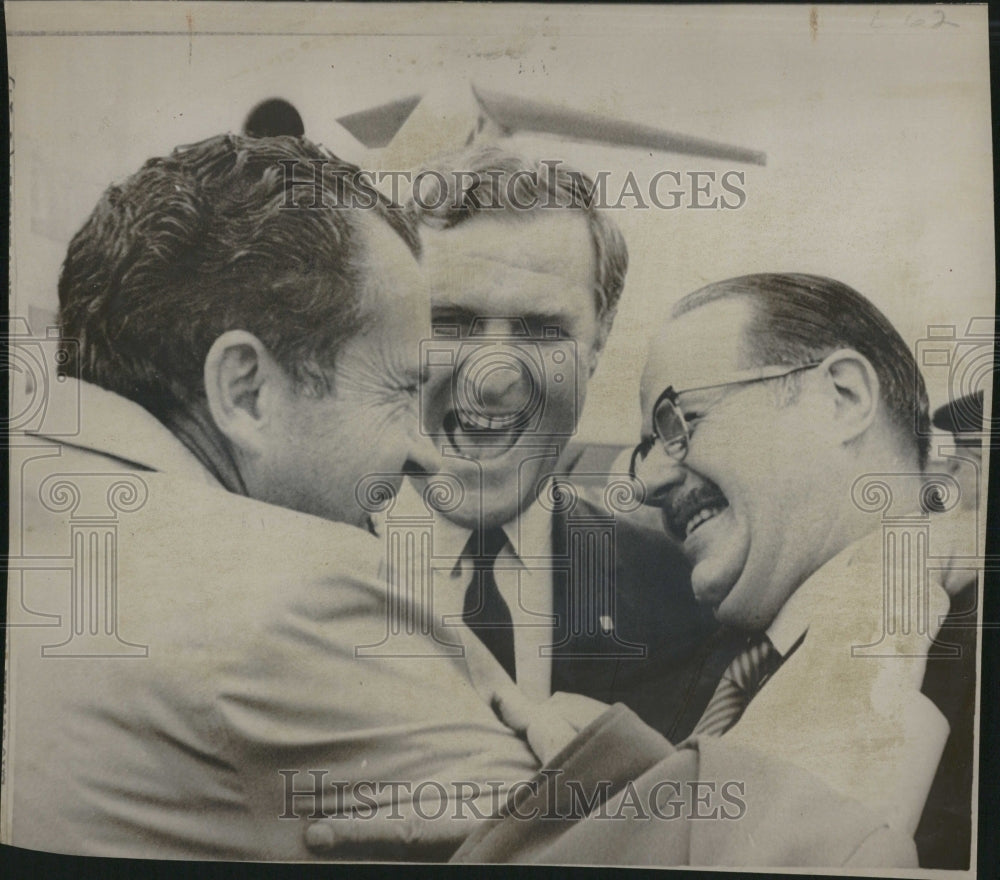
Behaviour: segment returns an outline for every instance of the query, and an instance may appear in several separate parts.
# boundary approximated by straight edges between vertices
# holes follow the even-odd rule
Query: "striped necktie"
[[[731,728],[739,719],[750,702],[768,678],[781,665],[783,658],[765,635],[761,635],[750,640],[748,647],[734,659],[723,675],[719,684],[695,729],[692,736],[720,736]]]
[[[511,678],[515,680],[515,658],[513,624],[509,608],[499,591],[494,572],[494,564],[497,556],[509,540],[501,528],[494,528],[480,532],[473,532],[463,552],[463,558],[471,562],[474,570],[465,594],[462,619],[492,653]]]

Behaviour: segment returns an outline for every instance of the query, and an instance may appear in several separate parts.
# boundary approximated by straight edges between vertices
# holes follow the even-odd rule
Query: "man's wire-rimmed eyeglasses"
[[[658,440],[667,456],[677,461],[683,461],[687,454],[692,430],[679,405],[679,397],[684,394],[739,385],[745,385],[782,377],[820,366],[821,361],[792,366],[776,365],[754,368],[735,374],[725,381],[676,391],[673,386],[668,386],[657,398],[652,408],[652,434],[644,437],[634,449],[630,460],[629,475],[632,480],[636,480],[636,467],[638,462],[644,460]]]

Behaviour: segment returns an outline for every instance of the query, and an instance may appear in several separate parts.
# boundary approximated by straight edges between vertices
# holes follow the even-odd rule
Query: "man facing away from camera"
[[[691,594],[688,565],[674,543],[626,515],[634,495],[624,475],[617,475],[618,493],[606,490],[609,474],[570,472],[580,448],[570,446],[623,290],[629,256],[615,222],[592,206],[593,185],[587,177],[553,161],[532,162],[495,147],[476,147],[429,164],[416,179],[426,184],[406,205],[420,228],[432,309],[432,336],[424,346],[428,381],[421,391],[422,427],[443,455],[440,479],[453,483],[452,502],[438,510],[420,498],[426,479],[408,480],[391,515],[433,514],[434,617],[464,620],[526,697],[540,702],[560,693],[580,694],[607,702],[624,701],[669,737],[685,737],[697,719],[723,667],[711,636],[716,627]]]
[[[418,271],[416,238],[385,201],[353,190],[353,169],[304,139],[220,137],[175,150],[107,191],[70,246],[58,285],[65,373],[59,400],[79,401],[79,425],[23,437],[14,451],[15,533],[26,569],[10,589],[5,842],[21,847],[106,856],[257,859],[307,858],[299,817],[350,812],[363,792],[369,811],[407,804],[420,781],[433,781],[431,795],[451,799],[453,781],[504,784],[531,776],[538,765],[525,743],[498,720],[470,683],[464,662],[428,639],[422,659],[380,656],[388,619],[382,544],[369,533],[368,506],[359,489],[367,474],[434,473],[439,455],[418,430],[419,344],[430,333],[427,291]],[[354,855],[391,859],[406,851],[386,845]]]
[[[929,420],[926,393],[907,346],[886,319],[861,294],[831,279],[803,275],[755,275],[713,284],[683,298],[653,340],[640,387],[645,436],[634,454],[633,470],[691,562],[694,593],[725,623],[748,633],[745,650],[731,663],[690,739],[675,745],[657,736],[624,707],[613,707],[572,739],[572,725],[556,736],[559,719],[520,704],[511,690],[497,696],[499,704],[549,764],[534,790],[522,790],[507,806],[507,818],[478,829],[457,854],[459,860],[602,864],[854,867],[915,866],[914,832],[947,734],[945,718],[920,691],[930,642],[947,607],[947,596],[933,577],[911,581],[912,595],[883,597],[882,511],[887,501],[919,517],[919,476],[927,457]],[[599,796],[582,811],[571,787],[588,784]],[[519,821],[533,809],[563,821]],[[874,475],[883,488],[865,492],[866,475]],[[925,610],[923,625],[915,625],[917,606]]]

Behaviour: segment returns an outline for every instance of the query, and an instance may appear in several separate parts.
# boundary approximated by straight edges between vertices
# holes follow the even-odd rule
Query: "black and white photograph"
[[[7,2],[6,25],[10,135],[10,278],[7,328],[9,496],[0,841],[8,851],[196,863],[449,863],[713,870],[911,878],[992,876],[977,859],[980,790],[995,784],[979,772],[985,589],[999,568],[986,553],[996,314],[989,20],[986,5],[642,5],[435,3]]]

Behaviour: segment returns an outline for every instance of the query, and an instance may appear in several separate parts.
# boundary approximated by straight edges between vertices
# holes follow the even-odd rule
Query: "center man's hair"
[[[587,175],[554,161],[531,161],[497,147],[475,147],[440,157],[425,166],[417,176],[426,186],[420,197],[411,199],[405,208],[418,222],[435,229],[448,229],[475,218],[501,215],[506,218],[530,220],[551,211],[579,211],[586,217],[596,262],[596,275],[594,283],[595,309],[605,337],[611,326],[624,286],[628,263],[628,251],[623,237],[616,224],[595,207],[595,185]]]

